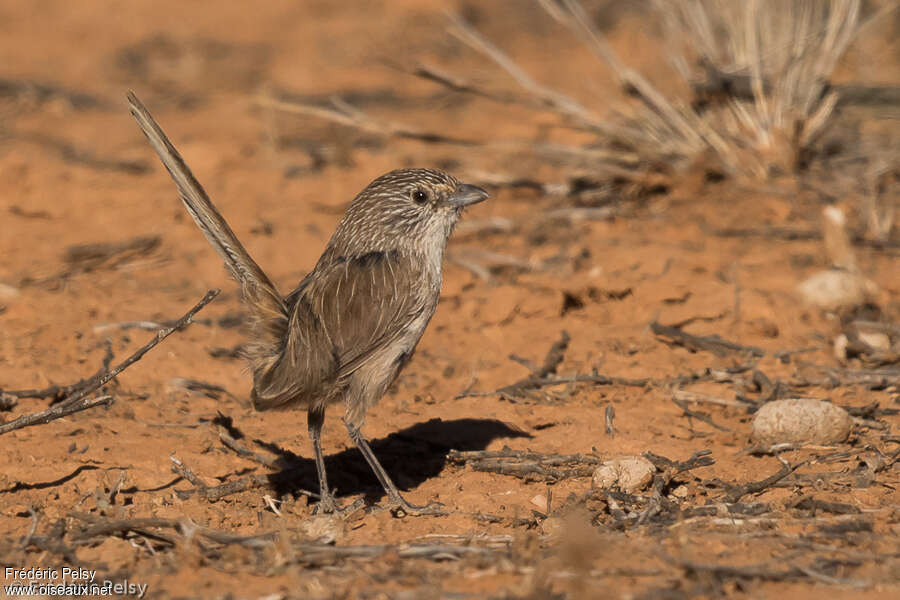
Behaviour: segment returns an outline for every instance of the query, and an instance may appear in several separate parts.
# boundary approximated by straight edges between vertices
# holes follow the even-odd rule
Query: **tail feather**
[[[225,220],[212,203],[205,191],[156,121],[133,93],[129,92],[127,96],[132,114],[174,181],[185,207],[214,249],[224,261],[228,272],[241,286],[244,299],[251,311],[252,318],[250,322],[252,342],[248,346],[247,354],[254,372],[265,369],[276,360],[288,324],[288,312],[285,304],[274,285],[241,244]]]

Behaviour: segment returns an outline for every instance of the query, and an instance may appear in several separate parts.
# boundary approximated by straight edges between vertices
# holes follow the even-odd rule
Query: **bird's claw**
[[[364,505],[365,501],[363,498],[359,498],[348,506],[340,507],[333,494],[329,493],[321,496],[313,511],[312,515],[327,514],[335,514],[343,516],[353,513]]]

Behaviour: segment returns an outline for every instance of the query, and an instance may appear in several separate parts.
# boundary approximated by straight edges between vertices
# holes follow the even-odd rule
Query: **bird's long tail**
[[[228,271],[241,287],[244,299],[251,312],[250,332],[252,341],[247,347],[247,356],[254,372],[265,369],[269,363],[276,360],[288,324],[288,309],[274,285],[241,244],[225,220],[212,203],[203,188],[153,117],[133,93],[129,92],[127,96],[132,114],[173,179],[184,205],[213,248],[222,258]]]

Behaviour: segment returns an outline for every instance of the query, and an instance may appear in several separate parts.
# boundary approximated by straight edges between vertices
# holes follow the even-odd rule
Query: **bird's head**
[[[331,242],[331,246],[342,245],[341,250],[352,253],[399,249],[427,251],[443,249],[464,207],[486,200],[489,194],[478,186],[461,183],[451,175],[437,170],[416,168],[392,171],[375,179],[352,201]]]

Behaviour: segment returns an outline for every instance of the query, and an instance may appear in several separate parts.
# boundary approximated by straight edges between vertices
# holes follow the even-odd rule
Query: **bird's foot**
[[[450,515],[449,511],[445,510],[442,503],[436,502],[421,506],[415,505],[408,502],[401,496],[397,496],[388,500],[388,508],[395,517],[414,516],[439,516]]]
[[[328,514],[335,514],[343,516],[350,514],[361,508],[365,503],[364,498],[359,498],[348,506],[342,507],[338,504],[333,494],[330,492],[326,494],[322,494],[319,501],[316,505],[313,511],[313,515]]]

